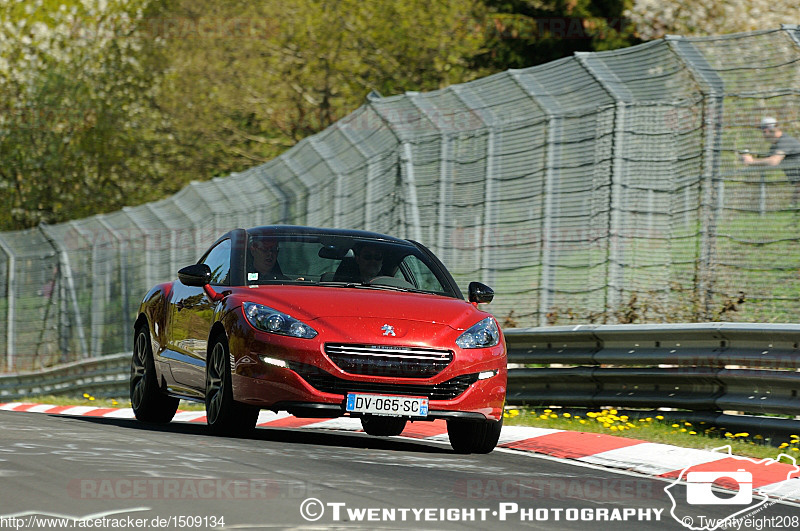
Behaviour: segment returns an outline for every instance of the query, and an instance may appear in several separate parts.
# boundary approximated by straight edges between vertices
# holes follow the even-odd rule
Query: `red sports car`
[[[180,269],[177,280],[156,286],[145,295],[136,320],[130,384],[131,403],[137,419],[147,422],[170,422],[181,398],[205,402],[208,426],[213,433],[240,433],[254,428],[260,409],[284,410],[298,417],[331,418],[346,415],[358,417],[368,435],[400,435],[407,422],[445,419],[452,448],[461,453],[488,453],[496,446],[500,432],[507,382],[505,341],[496,320],[477,306],[492,300],[493,291],[483,284],[471,282],[467,302],[443,264],[420,243],[369,232],[289,226],[269,226],[234,230],[220,237],[196,264]]]

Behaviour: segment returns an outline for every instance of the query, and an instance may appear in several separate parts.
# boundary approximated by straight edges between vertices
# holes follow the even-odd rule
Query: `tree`
[[[783,23],[796,23],[800,18],[800,8],[795,0],[720,0],[713,2],[698,2],[690,0],[635,0],[626,15],[635,26],[637,34],[642,38],[648,40],[660,38],[668,34],[691,36],[719,35],[730,33],[777,28]]]
[[[525,68],[569,56],[578,51],[599,51],[619,48],[640,42],[633,33],[633,27],[627,19],[623,18],[625,10],[633,0],[483,0],[487,11],[485,18],[485,52],[476,57],[475,66],[497,71],[512,68]]]
[[[171,62],[166,88],[158,102],[174,122],[176,139],[182,152],[174,173],[199,178],[224,175],[271,159],[303,138],[322,130],[361,105],[371,90],[388,96],[408,90],[432,90],[478,77],[483,72],[470,68],[470,58],[479,51],[483,41],[477,16],[480,5],[473,0],[422,0],[361,2],[354,0],[268,0],[256,3],[240,0],[184,0],[164,5],[163,17],[173,22],[174,35],[167,40]]]
[[[88,0],[15,0],[0,6],[0,166],[1,211],[0,228],[7,230],[33,226],[41,222],[56,222],[113,210],[161,196],[164,171],[158,161],[168,136],[163,118],[152,105],[158,76],[144,57],[155,57],[144,52],[155,44],[139,31],[139,21],[145,17],[148,0],[111,0],[107,3]]]

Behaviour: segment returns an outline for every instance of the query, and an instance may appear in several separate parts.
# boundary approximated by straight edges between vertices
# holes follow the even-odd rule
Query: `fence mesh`
[[[746,148],[766,154],[769,146],[756,126],[764,115],[776,117],[785,134],[800,136],[800,28],[787,25],[779,29],[711,38],[668,38],[614,52],[586,53],[528,69],[510,71],[431,93],[409,93],[384,99],[372,94],[360,109],[270,162],[227,178],[193,183],[171,198],[105,215],[0,235],[0,338],[0,372],[27,370],[130,349],[131,328],[141,297],[153,284],[174,279],[178,268],[194,262],[211,242],[228,229],[278,223],[367,229],[422,241],[443,260],[464,290],[473,279],[493,286],[496,300],[488,307],[507,327],[555,324],[716,320],[791,322],[800,310],[800,193],[780,168],[742,166],[736,152]]]

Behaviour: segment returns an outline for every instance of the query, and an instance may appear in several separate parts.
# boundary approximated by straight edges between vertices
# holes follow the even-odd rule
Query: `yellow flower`
[[[790,449],[792,450],[790,451],[794,451],[796,452],[800,451],[800,449],[796,448],[798,447],[794,447]]]
[[[685,424],[683,425],[688,426],[692,426],[692,423],[691,423],[687,421],[683,423]]]
[[[563,413],[563,417],[568,418],[572,417],[571,416],[571,414],[569,413]]]
[[[672,424],[671,427],[676,428],[680,427],[679,426],[679,424]]]
[[[690,431],[689,434],[691,435],[695,435],[698,433],[695,431]]]
[[[609,409],[609,413],[612,415],[615,415],[619,412],[615,409],[611,409],[610,411]]]
[[[780,449],[781,447],[781,449],[789,446],[789,443],[783,442],[785,443],[782,443],[779,447]]]
[[[552,413],[548,416],[551,418],[558,418],[558,415],[557,415],[553,413]]]
[[[118,406],[118,402],[116,400],[112,400],[112,405],[116,406],[117,404]]]
[[[725,437],[730,438],[734,438],[734,435],[732,433],[728,432],[727,431],[724,435]]]
[[[83,393],[83,397],[85,398],[89,398],[91,396],[87,393]]]
[[[548,413],[548,414],[552,412],[552,410],[550,409],[546,409],[545,408],[544,413]]]
[[[743,432],[735,434],[735,437],[748,437],[749,435],[749,433],[747,432]]]
[[[94,401],[95,399],[94,397],[90,396],[89,399],[90,401]]]
[[[582,419],[579,421],[579,423],[584,424],[586,424],[586,421]]]
[[[660,415],[656,416],[655,418],[658,420],[664,420],[664,417]]]
[[[686,433],[687,431],[687,429],[685,428],[681,428],[679,431],[682,433]]]

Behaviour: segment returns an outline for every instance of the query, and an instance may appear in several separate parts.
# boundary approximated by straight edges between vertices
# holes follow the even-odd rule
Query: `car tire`
[[[474,453],[484,454],[489,453],[495,448],[498,442],[503,423],[502,416],[499,421],[476,421],[455,419],[447,421],[447,426],[448,436],[452,447],[456,452],[465,454]]]
[[[393,436],[400,435],[406,426],[407,419],[398,417],[365,416],[361,418],[362,429],[368,434],[375,436]]]
[[[230,353],[227,338],[222,334],[213,342],[208,358],[206,373],[205,400],[207,424],[210,432],[216,435],[246,435],[255,428],[259,412],[258,408],[236,402],[233,397],[230,361]]]
[[[140,325],[135,329],[133,353],[131,363],[130,386],[130,396],[132,408],[138,421],[153,423],[167,423],[171,421],[177,410],[179,403],[179,399],[165,395],[160,390],[155,369],[149,330],[146,325]]]

